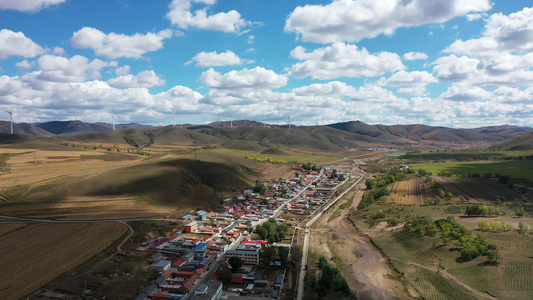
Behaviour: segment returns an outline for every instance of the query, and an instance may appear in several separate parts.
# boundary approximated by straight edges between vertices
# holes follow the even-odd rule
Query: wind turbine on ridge
[[[10,116],[10,125],[11,131],[10,131],[12,135],[14,133],[13,126],[12,114],[12,110],[8,111],[6,111]]]

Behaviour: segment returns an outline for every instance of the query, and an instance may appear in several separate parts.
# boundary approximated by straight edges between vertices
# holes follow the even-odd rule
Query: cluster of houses
[[[279,215],[283,212],[295,214],[307,214],[325,203],[332,197],[335,187],[346,178],[346,174],[325,168],[322,177],[319,172],[311,171],[307,172],[298,166],[294,169],[301,171],[301,176],[289,179],[264,182],[261,191],[245,190],[242,195],[224,200],[223,211],[217,213],[213,212],[199,211],[180,217],[186,224],[183,230],[167,237],[161,237],[144,242],[140,246],[157,251],[150,259],[150,268],[160,274],[135,300],[152,299],[181,299],[191,294],[191,287],[200,281],[203,274],[218,266],[217,259],[224,255],[224,259],[238,257],[247,265],[258,265],[260,261],[260,248],[266,245],[266,241],[252,241],[248,232],[256,223]],[[231,283],[245,283],[265,287],[268,283],[256,274],[234,274]],[[215,295],[219,289],[217,284],[212,290],[203,294]],[[200,285],[194,294],[201,292],[208,285]],[[287,220],[278,218],[279,222]],[[281,286],[281,282],[273,284]]]
[[[228,225],[222,228],[205,225],[200,220],[205,213],[201,211],[196,213],[197,220],[188,223],[183,230],[168,237],[162,237],[146,241],[140,245],[156,251],[158,251],[148,259],[151,264],[149,268],[159,273],[158,277],[147,287],[141,293],[136,300],[148,299],[181,299],[191,292],[190,287],[198,282],[202,275],[216,265],[215,261],[232,246],[237,245],[237,239],[248,231],[248,226],[242,225],[240,221],[224,222]]]

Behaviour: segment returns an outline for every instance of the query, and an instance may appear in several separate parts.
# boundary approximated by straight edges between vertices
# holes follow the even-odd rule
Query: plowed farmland
[[[388,199],[389,202],[404,204],[424,204],[424,199],[432,197],[431,189],[425,185],[423,179],[419,178],[412,179],[396,182],[393,184]]]
[[[40,223],[38,224],[0,224],[0,252],[2,256],[0,263],[0,294],[2,299],[18,299],[31,292],[63,273],[79,265],[95,254],[107,247],[126,232],[126,226],[116,223],[71,223],[67,224],[55,223]]]

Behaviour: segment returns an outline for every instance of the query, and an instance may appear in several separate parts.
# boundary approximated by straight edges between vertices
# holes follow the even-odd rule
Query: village
[[[258,182],[253,189],[245,190],[242,194],[224,200],[219,212],[194,211],[179,218],[187,224],[171,236],[161,236],[145,241],[139,246],[139,250],[153,253],[148,260],[150,269],[157,273],[151,284],[145,287],[135,299],[139,300],[150,299],[156,300],[163,299],[230,299],[236,296],[240,299],[262,297],[278,299],[282,292],[285,271],[294,233],[299,223],[327,202],[335,195],[336,187],[348,180],[348,174],[328,168],[319,169],[314,166],[308,170],[303,166],[294,166],[295,176],[289,179]],[[271,235],[263,228],[268,228],[274,231]]]

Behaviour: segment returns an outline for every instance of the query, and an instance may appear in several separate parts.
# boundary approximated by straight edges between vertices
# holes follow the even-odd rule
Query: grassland
[[[286,151],[287,154],[273,154],[263,153],[259,151],[253,151],[230,149],[216,149],[215,152],[238,156],[258,161],[275,162],[285,163],[289,162],[306,163],[304,162],[323,163],[338,160],[338,157],[298,152]]]
[[[3,299],[18,299],[40,287],[54,278],[86,261],[90,257],[108,246],[125,233],[127,228],[123,225],[116,223],[71,223],[67,224],[53,223],[42,223],[38,224],[0,224],[0,234],[1,238],[0,251],[2,255],[0,262],[0,293]]]

